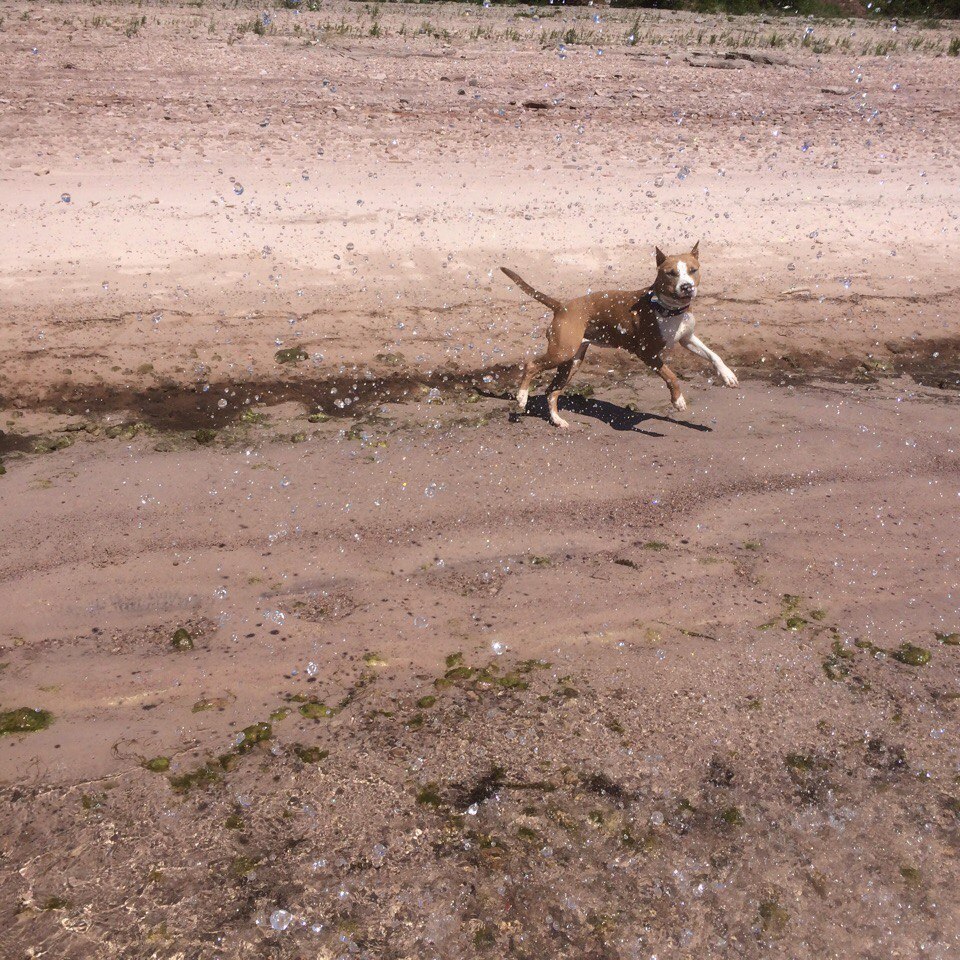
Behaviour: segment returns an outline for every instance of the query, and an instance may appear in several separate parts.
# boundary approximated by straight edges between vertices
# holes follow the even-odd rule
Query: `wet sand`
[[[317,12],[273,11],[261,37],[248,28],[260,9],[8,4],[2,11],[0,234],[0,712],[46,729],[0,735],[0,951],[4,956],[109,957],[950,957],[958,950],[957,859],[958,534],[956,217],[957,58],[943,56],[951,31],[838,22],[770,21],[569,9],[534,21],[520,8],[325,5]],[[698,333],[738,371],[740,390],[723,389],[694,359],[679,362],[690,410],[673,412],[662,383],[620,354],[592,351],[563,404],[571,431],[550,428],[541,396],[518,418],[510,400],[518,362],[541,343],[543,315],[495,270],[503,262],[557,296],[650,281],[655,242],[671,251],[700,238],[704,271]]]

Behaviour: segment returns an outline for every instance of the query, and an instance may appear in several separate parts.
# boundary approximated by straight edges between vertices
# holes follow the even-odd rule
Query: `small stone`
[[[190,650],[194,649],[194,643],[190,634],[186,629],[181,627],[176,630],[173,635],[171,641],[171,645],[175,650],[182,651]]]

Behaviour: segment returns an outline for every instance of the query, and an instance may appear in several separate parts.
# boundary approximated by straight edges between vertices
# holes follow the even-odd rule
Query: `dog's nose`
[[[681,293],[687,295],[691,294],[694,290],[694,285],[689,282],[681,283],[679,288]]]

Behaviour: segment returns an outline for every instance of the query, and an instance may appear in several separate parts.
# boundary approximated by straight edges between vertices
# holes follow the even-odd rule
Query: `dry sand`
[[[325,3],[303,12],[249,8],[3,3],[0,19],[0,711],[48,710],[49,728],[0,736],[0,956],[55,958],[792,958],[952,958],[960,951],[958,695],[958,192],[960,59],[944,55],[955,29],[589,10]],[[675,414],[661,382],[619,354],[592,352],[564,404],[572,431],[553,431],[541,397],[518,419],[509,400],[518,362],[542,342],[543,314],[495,269],[505,263],[557,296],[650,282],[655,243],[674,251],[700,238],[704,272],[698,331],[740,374],[741,390],[722,389],[695,360],[679,360],[691,409]]]

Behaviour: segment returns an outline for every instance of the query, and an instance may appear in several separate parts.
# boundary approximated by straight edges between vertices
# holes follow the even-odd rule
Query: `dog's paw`
[[[553,425],[561,429],[568,429],[570,425],[568,421],[560,417],[551,420]]]
[[[721,372],[721,376],[726,386],[731,387],[737,387],[739,383],[738,379],[734,373],[726,367]]]
[[[520,412],[525,412],[529,395],[527,390],[522,390],[518,392],[516,399],[517,405]]]
[[[672,404],[676,410],[683,411],[687,409],[687,402],[685,398],[681,395],[674,401],[672,401]]]

